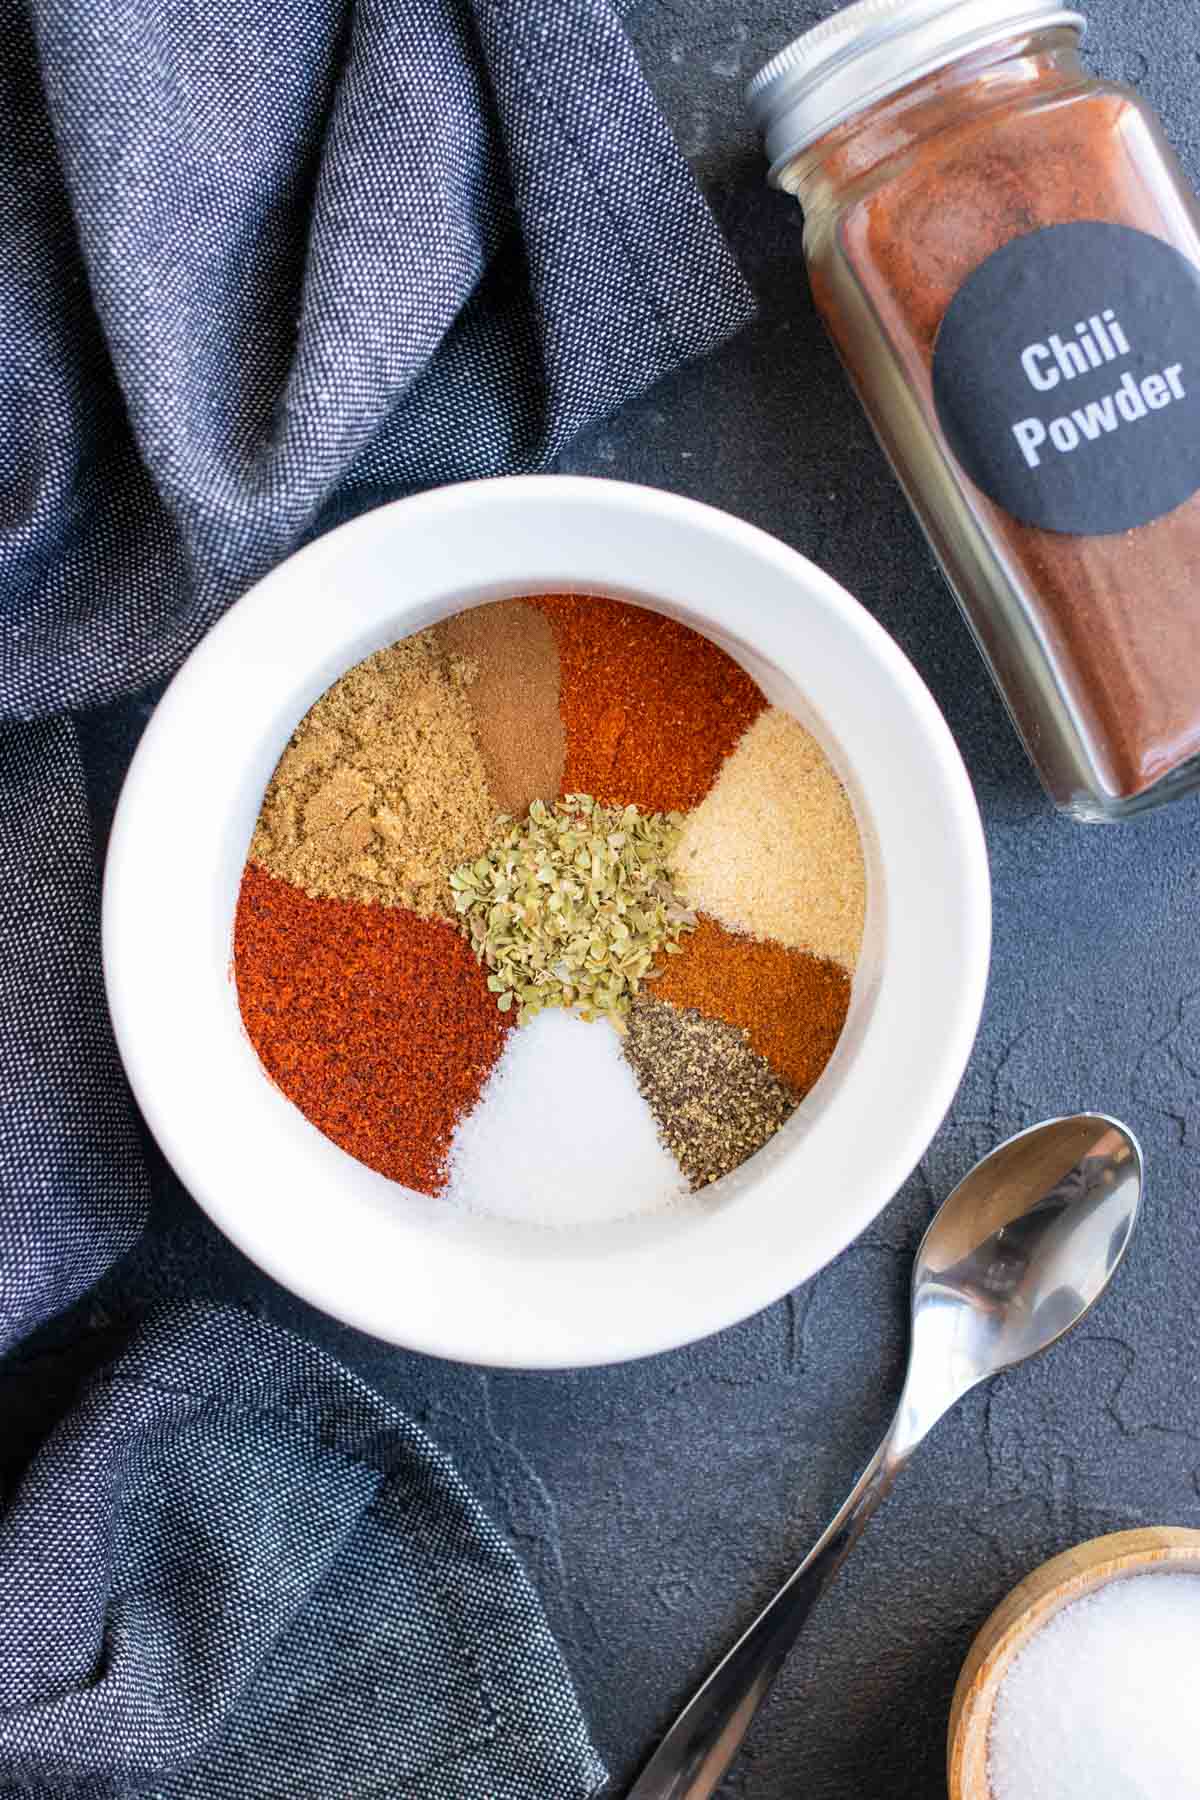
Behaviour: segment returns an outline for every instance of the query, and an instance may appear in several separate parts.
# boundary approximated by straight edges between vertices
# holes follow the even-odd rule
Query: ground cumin
[[[760,941],[730,931],[702,914],[696,931],[685,940],[681,954],[666,959],[664,972],[648,986],[651,999],[698,1012],[742,1029],[753,1048],[800,1099],[813,1086],[828,1062],[845,1022],[851,991],[850,977],[839,963],[793,950],[773,941]]]
[[[474,663],[443,644],[435,629],[406,638],[351,668],[318,700],[298,726],[271,779],[250,848],[250,861],[299,887],[310,896],[405,906],[424,916],[455,917],[446,878],[453,866],[481,855],[490,840],[500,807],[490,791],[468,694],[477,673]]]
[[[833,235],[810,220],[810,272],[814,297],[869,410],[883,368],[861,320],[863,295],[925,417],[934,419],[931,372],[938,329],[962,283],[999,248],[1040,228],[1080,221],[1107,221],[1152,234],[1200,261],[1197,215],[1155,121],[1134,93],[1083,80],[1077,58],[1055,46],[1038,55],[995,50],[932,76],[854,118],[797,161],[796,190],[817,219],[823,204],[814,195],[846,195]],[[962,476],[970,505],[1029,605],[1057,666],[1057,677],[1083,722],[1103,786],[1116,799],[1139,795],[1200,750],[1200,611],[1195,592],[1200,559],[1200,493],[1149,525],[1109,535],[1071,536],[1022,524]],[[1028,747],[1056,799],[1073,801],[1042,739],[1040,698],[1013,645],[993,637],[985,612],[973,618]],[[894,459],[905,469],[906,442],[876,419]],[[956,543],[948,526],[944,541],[931,529],[953,577]],[[906,485],[919,503],[920,483],[909,469]]]

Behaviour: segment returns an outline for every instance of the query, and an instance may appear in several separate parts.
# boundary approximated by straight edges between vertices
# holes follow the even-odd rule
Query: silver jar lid
[[[764,138],[773,184],[791,158],[844,120],[916,80],[997,39],[1058,26],[1084,33],[1085,21],[1081,13],[1046,0],[857,0],[793,41],[769,61],[749,83],[745,99]]]

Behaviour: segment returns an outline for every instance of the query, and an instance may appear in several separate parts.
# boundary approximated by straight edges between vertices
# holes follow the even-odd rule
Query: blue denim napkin
[[[153,1318],[35,1458],[0,1524],[0,1795],[102,1800],[132,1792],[173,1800],[371,1796],[433,1800],[500,1800],[533,1794],[583,1800],[602,1778],[563,1663],[516,1558],[447,1462],[414,1424],[320,1351],[232,1310],[184,1308]]]
[[[169,0],[0,0],[0,918],[0,1353],[69,1307],[138,1238],[147,1205],[146,1173],[107,1021],[99,968],[97,885],[73,712],[163,680],[237,594],[306,538],[373,502],[437,482],[545,466],[576,430],[731,333],[750,313],[749,295],[646,90],[608,0]],[[522,1571],[438,1452],[411,1424],[313,1348],[236,1314],[187,1309],[151,1320],[39,1449],[0,1513],[0,1800],[143,1794],[192,1800],[495,1800],[588,1794],[601,1778],[568,1679]]]

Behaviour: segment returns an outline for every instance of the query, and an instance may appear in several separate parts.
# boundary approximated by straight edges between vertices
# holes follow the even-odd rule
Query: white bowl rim
[[[974,793],[953,738],[933,698],[900,649],[858,602],[813,563],[755,526],[694,500],[656,489],[590,477],[538,475],[497,478],[429,490],[368,511],[293,554],[246,593],[199,643],[157,706],[127,776],[111,835],[104,885],[103,952],[110,1008],[120,1053],[145,1120],[184,1185],[224,1233],[268,1274],[324,1311],[384,1340],[448,1359],[497,1367],[556,1368],[622,1361],[675,1348],[749,1317],[806,1281],[857,1238],[912,1173],[949,1109],[974,1044],[985,995],[991,946],[991,898],[987,855]],[[592,1270],[577,1316],[551,1325],[523,1302],[518,1262],[501,1273],[516,1284],[485,1319],[442,1309],[443,1289],[421,1296],[421,1275],[399,1286],[394,1307],[363,1299],[316,1255],[302,1263],[286,1242],[277,1214],[212,1179],[213,1132],[162,1066],[177,1001],[165,992],[159,999],[136,969],[153,908],[165,894],[150,825],[168,799],[165,783],[242,642],[269,619],[277,629],[292,591],[333,571],[345,550],[383,543],[401,527],[450,528],[466,515],[480,531],[489,509],[536,514],[549,505],[659,526],[709,541],[790,582],[896,698],[936,803],[944,858],[933,871],[960,936],[952,979],[937,986],[919,1028],[928,1057],[919,1086],[908,1093],[902,1118],[893,1110],[883,1144],[841,1140],[841,1162],[853,1176],[835,1217],[810,1207],[796,1236],[774,1230],[757,1258],[729,1228],[730,1207],[702,1222],[662,1268],[661,1304],[649,1305],[647,1246],[603,1274],[598,1295]],[[575,582],[580,591],[621,592],[621,581]],[[627,1290],[640,1298],[632,1312],[619,1303]],[[546,580],[534,576],[523,591],[546,591]],[[830,1121],[819,1120],[808,1142]]]

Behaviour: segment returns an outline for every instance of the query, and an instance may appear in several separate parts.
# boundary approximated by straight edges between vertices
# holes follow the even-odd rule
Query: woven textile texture
[[[574,432],[734,331],[751,310],[747,290],[641,80],[615,8],[604,0],[253,0],[165,0],[145,9],[110,0],[0,0],[0,787],[0,1350],[14,1356],[137,1239],[147,1209],[146,1175],[105,1012],[99,964],[98,890],[73,713],[163,681],[231,601],[298,544],[366,506],[430,484],[546,466]],[[0,1517],[0,1795],[288,1796],[288,1800],[583,1794],[598,1777],[563,1669],[520,1571],[429,1444],[322,1357],[247,1321],[192,1312],[156,1325],[48,1438]]]
[[[564,1666],[516,1558],[445,1460],[416,1427],[323,1353],[231,1310],[183,1308],[154,1317],[36,1458],[0,1523],[0,1796],[102,1800],[132,1792],[173,1800],[372,1796],[434,1800],[514,1800],[531,1794],[582,1800],[602,1779]]]

